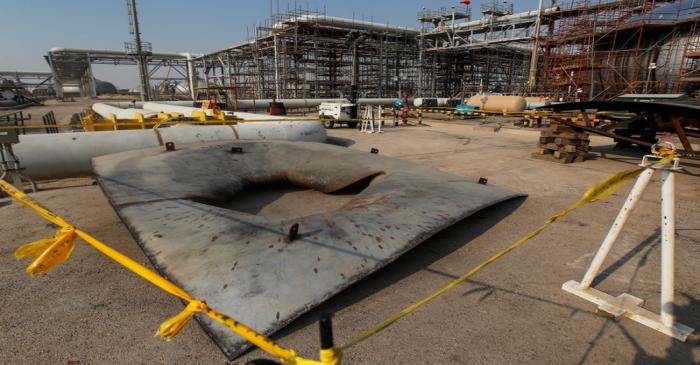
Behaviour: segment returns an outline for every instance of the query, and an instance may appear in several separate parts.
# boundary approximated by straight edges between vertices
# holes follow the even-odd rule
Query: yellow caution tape
[[[22,246],[14,253],[18,259],[32,257],[37,259],[26,269],[30,274],[44,274],[67,259],[73,250],[75,238],[80,237],[87,243],[105,255],[168,293],[188,302],[186,308],[180,313],[161,324],[156,334],[168,340],[176,336],[196,313],[204,313],[263,350],[279,358],[286,365],[340,365],[342,358],[342,352],[374,335],[448,291],[539,234],[552,224],[580,206],[603,199],[612,194],[627,182],[635,178],[648,167],[640,167],[615,174],[603,179],[587,190],[579,200],[561,212],[548,218],[544,224],[526,235],[507,248],[499,252],[427,297],[401,310],[344,345],[336,348],[320,350],[320,361],[308,359],[300,356],[293,350],[282,347],[267,337],[232,318],[209,307],[205,301],[196,299],[188,293],[163,277],[110,247],[83,231],[76,228],[10,184],[0,180],[0,189],[30,208],[49,221],[61,227],[54,237],[40,240]],[[671,149],[663,148],[653,149],[653,153],[662,158],[651,167],[668,164],[678,155]]]
[[[471,277],[486,267],[538,235],[556,221],[564,217],[572,211],[586,204],[604,199],[612,194],[626,183],[640,175],[647,167],[641,167],[634,169],[626,170],[608,177],[600,181],[587,190],[580,199],[559,213],[548,218],[544,224],[527,234],[505,249],[492,256],[444,287],[434,292],[425,298],[397,312],[378,324],[372,327],[357,337],[340,347],[341,351],[347,349],[361,342],[385,329],[403,317],[415,311]],[[677,155],[673,150],[664,148],[652,151],[661,158],[654,166],[669,164]]]
[[[53,238],[43,239],[24,245],[15,251],[15,258],[20,259],[31,257],[37,259],[27,267],[26,271],[31,274],[45,274],[54,267],[57,266],[69,258],[74,248],[74,241],[76,237],[75,227],[66,226],[60,229]]]
[[[232,318],[207,306],[206,302],[195,298],[185,291],[158,274],[110,247],[83,231],[76,228],[13,186],[4,181],[0,180],[0,189],[51,222],[62,227],[54,237],[40,240],[21,246],[15,253],[16,258],[25,258],[32,257],[36,259],[26,270],[33,274],[43,274],[60,264],[68,258],[73,250],[75,237],[79,237],[87,243],[105,255],[168,293],[188,302],[187,306],[182,312],[161,324],[156,334],[169,341],[178,333],[196,313],[202,312],[265,351],[281,359],[287,364],[338,364],[330,362],[318,362],[300,357],[292,350],[280,346],[270,339]]]

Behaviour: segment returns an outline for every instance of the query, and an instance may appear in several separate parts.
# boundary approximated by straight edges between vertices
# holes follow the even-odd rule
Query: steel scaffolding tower
[[[543,93],[566,100],[584,100],[607,99],[626,93],[646,93],[695,92],[698,86],[698,58],[700,54],[695,52],[698,42],[697,23],[700,18],[700,0],[683,0],[672,2],[651,0],[593,1],[572,0],[548,18],[548,31],[543,47],[543,75],[540,88]]]

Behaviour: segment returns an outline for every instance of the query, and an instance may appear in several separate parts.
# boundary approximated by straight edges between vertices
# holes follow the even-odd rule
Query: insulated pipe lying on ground
[[[204,112],[205,114],[210,116],[213,115],[213,110],[200,108],[182,106],[178,105],[157,103],[153,102],[143,102],[143,108],[149,110],[166,113],[180,113],[188,117],[192,116],[194,112]]]
[[[167,142],[173,142],[175,146],[192,143],[214,141],[266,139],[271,140],[322,142],[326,140],[326,131],[321,123],[306,121],[294,122],[276,122],[244,123],[233,126],[179,126],[159,129],[110,131],[90,133],[69,133],[30,135],[20,135],[18,144],[13,146],[14,152],[23,166],[25,175],[35,180],[67,178],[92,175],[91,158],[119,152],[160,146]]]
[[[120,108],[143,108],[143,104],[146,102],[140,101],[104,101],[104,104]],[[173,100],[171,101],[158,101],[159,104],[166,104],[193,107],[195,103],[191,100]]]
[[[347,102],[347,100],[342,98],[330,98],[326,99],[278,99],[274,101],[283,103],[287,109],[294,108],[313,108],[318,106],[324,102]],[[273,99],[259,99],[255,100],[249,99],[241,99],[236,101],[232,101],[229,106],[232,108],[247,110],[266,110]]]
[[[213,109],[207,109],[167,104],[163,104],[151,102],[144,102],[144,108],[151,110],[156,110],[160,112],[171,113],[173,112],[182,114],[186,116],[192,116],[196,112],[203,112],[209,115],[213,115]],[[233,112],[234,116],[241,119],[260,120],[268,120],[291,119],[291,118],[283,116],[273,116],[265,114],[258,114],[238,112]]]
[[[155,116],[158,113],[151,110],[138,109],[132,108],[125,109],[113,106],[103,103],[96,103],[92,105],[92,110],[99,114],[105,119],[110,118],[110,114],[114,114],[118,119],[135,119],[137,113],[142,114],[146,118]]]

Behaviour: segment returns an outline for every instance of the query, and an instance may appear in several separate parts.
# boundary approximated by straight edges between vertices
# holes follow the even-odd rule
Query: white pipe
[[[92,56],[117,56],[130,57],[122,50],[94,49],[82,49],[59,47],[54,47],[49,50],[49,53],[86,53]],[[149,57],[157,58],[161,57],[172,58],[181,58],[186,59],[188,53],[173,53],[161,52],[159,53],[155,53],[149,54]],[[197,58],[203,56],[203,54],[191,54],[191,57]]]
[[[661,172],[661,306],[660,315],[662,324],[669,328],[673,326],[674,322],[673,305],[674,307],[674,274],[675,218],[675,173],[669,168],[664,168]]]
[[[160,146],[166,142],[173,142],[177,145],[214,141],[227,141],[239,139],[252,140],[256,139],[323,142],[326,138],[326,131],[321,123],[306,121],[293,122],[275,122],[243,123],[233,126],[180,126],[165,128],[142,130],[131,130],[81,133],[38,134],[20,135],[20,142],[12,147],[27,176],[37,180],[66,178],[92,175],[91,159],[95,157],[120,152]]]
[[[342,98],[323,98],[315,99],[309,98],[307,99],[300,98],[296,99],[278,99],[275,101],[284,103],[285,107],[290,108],[313,108],[318,106],[324,102],[348,102],[348,99]],[[273,99],[240,99],[236,101],[239,109],[247,109],[266,110]],[[358,104],[367,105],[380,105],[389,106],[393,105],[396,98],[358,98]],[[149,109],[144,107],[145,102],[137,101],[133,102],[117,101],[110,101],[102,103],[115,107],[126,108],[131,107]],[[184,106],[193,109],[201,110],[198,108],[193,108],[194,104],[193,100],[182,100],[160,101],[147,103],[157,104],[161,106],[165,104],[170,105]],[[156,111],[156,109],[162,109],[162,106],[151,110]],[[152,104],[148,104],[153,108]]]
[[[347,99],[339,98],[327,98],[325,99],[277,99],[276,101],[284,104],[286,108],[311,108],[319,106],[322,102],[347,102]],[[269,104],[274,99],[239,99],[236,106],[240,109],[249,109],[264,110],[268,108]]]
[[[187,69],[188,83],[190,94],[193,101],[197,98],[197,78],[195,65],[191,54],[189,53],[182,54],[186,57],[187,63]]]
[[[122,108],[143,108],[144,101],[106,101],[102,103],[115,107]],[[195,103],[191,100],[181,100],[163,101],[159,100],[158,103],[161,104],[179,105],[182,106],[193,107]]]
[[[99,114],[104,118],[110,118],[110,114],[114,114],[118,119],[135,119],[137,112],[141,114],[145,117],[154,117],[157,113],[151,110],[149,110],[130,108],[126,109],[120,108],[103,103],[96,103],[92,105],[92,110]]]
[[[174,112],[183,114],[185,116],[190,117],[193,113],[198,112],[203,112],[207,115],[213,115],[213,110],[200,108],[182,106],[178,105],[158,103],[152,102],[143,102],[143,108],[148,110],[152,110],[157,112],[170,113]]]
[[[281,28],[284,24],[297,23],[314,23],[332,26],[337,26],[354,29],[362,29],[387,32],[392,32],[414,34],[418,35],[419,31],[414,28],[384,24],[374,22],[345,18],[323,15],[307,14],[305,15],[295,16],[285,21],[276,23],[273,28]]]
[[[419,30],[414,28],[385,24],[367,21],[330,16],[322,15],[309,14],[292,17],[286,21],[274,23],[273,27],[277,29],[281,28],[286,24],[292,24],[296,22],[301,23],[310,23],[354,29],[358,29],[371,30],[380,32],[399,33],[409,35],[419,35]],[[255,44],[256,40],[247,40],[226,48],[217,50],[204,56],[211,56],[223,52]],[[273,38],[269,35],[262,38]]]
[[[642,194],[649,183],[654,172],[653,168],[648,168],[641,173],[636,181],[620,211],[615,219],[613,224],[596,254],[579,285],[579,289],[585,289],[589,287],[597,275],[606,257],[609,253],[614,243],[617,239],[631,212],[640,199]]]
[[[232,112],[227,112],[238,118],[245,120],[269,120],[292,119],[300,119],[298,118],[294,118],[282,115],[277,116],[275,115],[263,114],[251,113],[239,112],[238,111],[231,113]]]
[[[529,20],[536,21],[538,11],[536,10],[512,14],[492,18],[490,25],[495,26],[512,21]],[[486,17],[478,20],[468,21],[455,24],[454,27],[458,29],[478,27],[483,27],[486,22],[489,21]],[[542,14],[543,16],[550,15],[560,10],[560,7],[552,7],[543,10]],[[433,32],[442,32],[442,30],[436,30]]]
[[[275,100],[284,104],[286,108],[311,108],[316,107],[325,102],[341,102],[345,103],[349,102],[348,99],[340,98],[325,98],[323,99],[279,99]],[[252,109],[263,110],[268,108],[268,104],[274,100],[272,99],[258,99],[254,100],[250,99],[238,99],[237,104],[239,109]],[[357,103],[363,105],[376,105],[389,106],[393,105],[397,98],[358,98]]]

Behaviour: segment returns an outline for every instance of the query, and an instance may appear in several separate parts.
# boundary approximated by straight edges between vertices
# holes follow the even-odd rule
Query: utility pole
[[[535,28],[535,37],[532,52],[530,64],[530,68],[528,82],[528,92],[532,92],[535,86],[536,82],[536,78],[538,62],[538,51],[540,43],[540,38],[541,24],[543,9],[543,0],[539,0],[539,3]]]
[[[358,109],[357,105],[359,82],[359,45],[365,41],[367,36],[366,34],[353,31],[353,32],[348,33],[346,40],[346,45],[349,45],[352,53],[352,69],[351,80],[350,101],[353,105],[351,112],[351,117],[356,120],[358,116]]]
[[[144,52],[143,45],[141,41],[138,18],[136,4],[136,0],[128,0],[130,23],[131,27],[130,31],[134,38],[134,42],[133,47],[126,46],[127,52],[133,55],[139,71],[140,91],[142,101],[150,101],[150,85],[149,80],[147,56],[150,52],[150,48]]]

